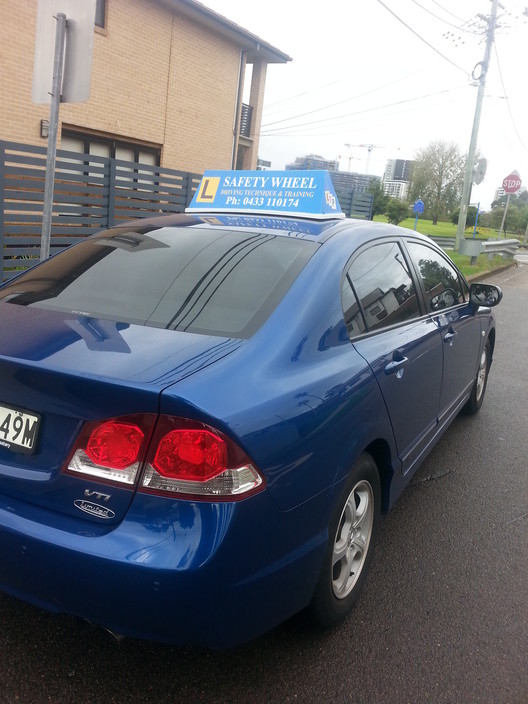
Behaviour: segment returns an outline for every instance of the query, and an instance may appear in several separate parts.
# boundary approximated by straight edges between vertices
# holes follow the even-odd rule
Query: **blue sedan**
[[[380,514],[388,512],[420,464],[459,412],[477,413],[483,401],[497,333],[491,308],[501,300],[501,290],[489,284],[468,284],[449,258],[429,239],[402,228],[339,217],[331,213],[247,212],[253,206],[284,207],[277,196],[255,195],[256,181],[225,188],[226,198],[242,198],[241,212],[211,209],[129,223],[95,235],[0,286],[0,590],[47,609],[72,614],[122,635],[223,649],[246,642],[307,607],[315,623],[328,628],[343,620],[358,598],[371,560]],[[301,181],[289,185],[291,194],[311,185]],[[249,183],[252,195],[239,195]]]

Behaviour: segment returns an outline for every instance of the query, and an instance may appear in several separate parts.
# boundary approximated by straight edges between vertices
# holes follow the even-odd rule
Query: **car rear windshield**
[[[0,290],[0,299],[11,303],[162,328],[217,335],[246,338],[253,334],[277,305],[317,246],[314,242],[255,231],[194,227],[164,227],[157,229],[107,232],[88,239],[31,270]]]

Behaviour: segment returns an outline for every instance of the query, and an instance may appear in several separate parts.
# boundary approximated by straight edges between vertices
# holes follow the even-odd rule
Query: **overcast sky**
[[[312,153],[340,161],[340,169],[382,176],[386,161],[392,158],[413,159],[416,151],[436,139],[456,143],[465,155],[469,147],[477,95],[472,75],[484,57],[486,24],[478,17],[491,14],[491,0],[328,0],[316,3],[299,0],[267,0],[262,4],[245,0],[202,0],[203,4],[230,19],[292,57],[290,64],[269,66],[259,157],[272,162],[273,169],[281,169],[297,157]],[[477,148],[489,164],[483,184],[473,187],[471,201],[487,209],[504,177],[515,169],[528,187],[528,10],[528,0],[502,0],[488,74]],[[371,150],[357,145],[373,145]]]

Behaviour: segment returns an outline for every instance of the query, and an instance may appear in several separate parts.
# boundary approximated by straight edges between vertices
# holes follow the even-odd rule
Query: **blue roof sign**
[[[318,219],[344,218],[329,173],[325,171],[311,170],[307,171],[290,170],[286,171],[206,171],[189,207],[186,212],[275,214],[288,215]]]

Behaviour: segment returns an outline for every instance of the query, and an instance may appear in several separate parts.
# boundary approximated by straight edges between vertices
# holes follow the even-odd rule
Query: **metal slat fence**
[[[57,252],[93,233],[131,219],[155,215],[184,212],[200,182],[201,175],[132,162],[62,150],[57,150],[54,196],[50,245],[50,255]],[[1,282],[39,262],[47,148],[4,141],[0,141],[0,251],[2,255]],[[337,194],[343,211],[347,217],[372,219],[372,195],[354,190],[346,191],[340,190]]]
[[[346,216],[350,218],[372,220],[373,195],[368,193],[355,190],[345,191],[336,189],[336,193],[342,210]]]
[[[182,212],[190,202],[202,175],[86,154],[57,150],[54,196],[50,248],[50,255],[97,231],[134,218]],[[2,281],[10,278],[23,269],[28,268],[39,260],[46,161],[46,148],[9,142],[0,141],[0,251],[2,255]]]

